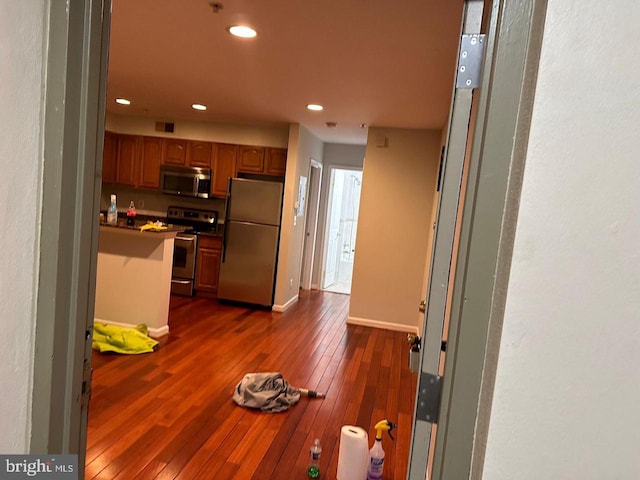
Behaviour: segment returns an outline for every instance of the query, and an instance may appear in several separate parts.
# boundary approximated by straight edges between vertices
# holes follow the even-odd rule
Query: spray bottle
[[[380,421],[375,425],[376,435],[374,443],[370,450],[370,459],[367,474],[367,480],[381,480],[383,471],[385,453],[382,447],[382,432],[387,431],[392,439],[391,430],[398,426],[385,419]]]

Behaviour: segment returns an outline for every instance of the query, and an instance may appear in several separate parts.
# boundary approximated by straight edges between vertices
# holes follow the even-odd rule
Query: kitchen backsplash
[[[186,197],[163,194],[158,192],[112,185],[103,185],[100,208],[101,211],[108,208],[111,194],[116,194],[117,198],[117,207],[118,211],[124,213],[127,209],[131,200],[135,202],[136,210],[140,215],[157,216],[162,218],[166,217],[167,208],[170,206],[177,206],[193,208],[213,209],[219,211],[219,223],[222,223],[224,215],[225,203],[223,199],[216,198],[212,199],[198,199]]]

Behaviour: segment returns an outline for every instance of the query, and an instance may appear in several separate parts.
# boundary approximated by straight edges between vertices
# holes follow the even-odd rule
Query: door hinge
[[[433,374],[422,372],[420,377],[416,415],[416,419],[435,424],[438,419],[441,401],[442,383],[442,377]]]
[[[86,408],[88,405],[90,400],[91,394],[92,370],[90,361],[85,360],[83,366],[82,390],[81,393],[81,408]]]
[[[482,63],[484,55],[485,34],[463,34],[461,40],[458,63],[456,84],[456,88],[461,89],[471,89],[479,87],[481,78]]]

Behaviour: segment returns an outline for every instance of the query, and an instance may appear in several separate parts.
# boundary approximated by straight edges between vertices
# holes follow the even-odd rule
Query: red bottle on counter
[[[134,201],[131,201],[129,206],[127,210],[127,225],[130,226],[134,226],[135,222],[136,211]]]

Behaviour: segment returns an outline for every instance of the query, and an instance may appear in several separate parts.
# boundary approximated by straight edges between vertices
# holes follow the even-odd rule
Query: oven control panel
[[[169,206],[167,212],[167,222],[187,226],[189,226],[195,230],[213,231],[217,231],[218,212],[214,210],[210,210],[180,207],[176,206]]]

